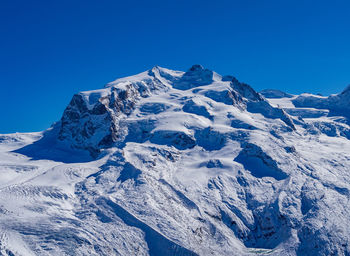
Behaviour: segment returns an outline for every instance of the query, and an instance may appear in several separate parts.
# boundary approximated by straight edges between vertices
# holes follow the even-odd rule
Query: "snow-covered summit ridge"
[[[116,80],[107,84],[106,87],[112,87],[119,88],[125,86],[126,83],[138,83],[142,81],[146,83],[155,79],[160,81],[171,87],[174,87],[180,89],[188,89],[203,85],[212,83],[214,80],[218,81],[222,77],[212,71],[207,69],[200,65],[194,65],[186,72],[180,71],[176,71],[156,66],[149,70],[136,75],[123,78],[116,79]]]
[[[186,72],[169,70],[157,66],[149,70],[133,76],[118,79],[106,85],[103,89],[78,93],[74,97],[64,112],[60,123],[59,140],[64,141],[69,141],[72,147],[89,150],[91,154],[96,156],[102,149],[110,147],[118,143],[123,143],[130,139],[130,130],[139,127],[146,130],[142,136],[147,140],[153,140],[161,129],[163,134],[168,134],[170,130],[188,138],[189,141],[193,141],[192,146],[197,145],[194,135],[200,130],[209,128],[219,130],[236,128],[232,125],[232,121],[237,119],[241,123],[247,123],[247,116],[259,114],[268,119],[278,119],[291,130],[295,129],[293,122],[289,116],[283,110],[273,107],[258,93],[248,85],[240,82],[232,76],[222,76],[199,65],[194,65]],[[248,121],[248,127],[252,121]]]

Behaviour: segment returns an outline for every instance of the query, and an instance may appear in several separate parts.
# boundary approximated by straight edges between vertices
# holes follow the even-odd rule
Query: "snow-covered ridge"
[[[286,93],[282,91],[274,89],[265,89],[261,91],[260,90],[260,95],[261,94],[266,98],[290,98],[294,96],[292,94]]]
[[[46,131],[37,133],[0,135],[0,255],[224,255],[350,255],[350,211],[348,206],[350,197],[350,128],[346,111],[335,111],[330,106],[347,109],[350,87],[342,93],[328,97],[308,95],[290,95],[270,90],[265,97],[232,76],[222,76],[199,65],[195,65],[185,72],[156,67],[134,76],[118,79],[97,90],[75,94],[59,121]]]
[[[344,91],[338,94],[326,97],[315,95],[307,94],[303,94],[294,99],[293,102],[296,107],[310,107],[320,109],[327,109],[336,115],[345,115],[349,117],[350,109],[350,85]]]
[[[195,65],[186,72],[174,71],[156,66],[150,70],[134,76],[118,79],[108,84],[104,89],[76,94],[66,109],[62,117],[59,135],[60,140],[69,140],[73,147],[89,150],[92,155],[97,156],[101,149],[111,147],[116,143],[124,141],[130,127],[129,122],[133,127],[140,126],[147,122],[152,115],[158,124],[148,128],[149,139],[153,139],[160,133],[169,134],[169,128],[160,131],[162,126],[169,126],[172,132],[177,132],[183,136],[188,136],[195,142],[194,134],[199,130],[209,127],[216,129],[225,124],[232,122],[234,116],[243,116],[250,112],[260,114],[268,118],[279,119],[292,129],[294,129],[293,123],[289,116],[280,109],[274,108],[262,97],[248,85],[241,83],[234,77],[224,77],[199,65]],[[218,118],[215,112],[226,109],[228,114],[232,108],[239,112],[228,117]],[[187,123],[194,127],[187,127],[186,123],[177,121],[176,116],[189,120]],[[193,114],[198,116],[195,121]],[[134,120],[131,122],[125,120],[127,119]],[[141,111],[147,109],[146,113]]]
[[[323,134],[334,137],[337,136],[341,136],[346,138],[350,138],[350,130],[349,126],[350,122],[350,87],[348,86],[342,93],[326,96],[316,95],[308,93],[304,93],[300,95],[281,97],[269,97],[268,100],[270,104],[276,107],[281,108],[291,116],[299,119],[294,121],[294,123],[298,123],[304,127],[309,133],[316,134]]]

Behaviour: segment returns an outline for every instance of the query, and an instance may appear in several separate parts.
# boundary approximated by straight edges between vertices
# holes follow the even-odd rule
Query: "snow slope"
[[[290,98],[294,96],[292,95],[279,90],[271,89],[266,89],[261,91],[260,90],[260,95],[261,93],[264,97],[269,98]]]
[[[346,227],[350,220],[349,200],[350,178],[350,136],[347,115],[318,104],[297,105],[301,96],[266,98],[232,76],[222,76],[199,65],[195,65],[186,72],[176,71],[158,67],[134,76],[118,79],[98,90],[79,93],[73,96],[60,121],[44,132],[38,133],[0,135],[0,255],[350,255],[350,230]],[[336,101],[340,109],[348,104],[345,92],[336,96],[318,97],[322,101]]]

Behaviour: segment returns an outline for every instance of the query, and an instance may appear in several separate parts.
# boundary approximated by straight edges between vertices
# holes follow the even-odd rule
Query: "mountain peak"
[[[155,66],[150,70],[148,71],[153,72],[163,72],[172,71],[172,70],[162,67],[161,67],[157,65]]]
[[[213,78],[214,72],[208,69],[203,68],[203,66],[196,64],[191,67],[186,73],[184,73],[180,80],[175,84],[174,83],[174,87],[178,89],[185,90],[200,86],[211,84],[213,82]]]
[[[198,64],[194,64],[188,71],[192,71],[190,72],[196,71],[200,71],[204,70],[204,67],[203,66]]]
[[[209,70],[198,64],[194,64],[184,75],[186,77],[199,77],[197,78],[206,77],[212,77],[213,73],[213,71]]]

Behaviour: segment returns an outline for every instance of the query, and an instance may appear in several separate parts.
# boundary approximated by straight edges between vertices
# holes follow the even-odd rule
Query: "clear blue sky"
[[[116,78],[141,72],[157,65],[173,69],[184,70],[197,63],[214,70],[221,74],[232,74],[242,81],[249,83],[257,90],[268,88],[276,88],[292,93],[309,92],[327,94],[340,92],[350,81],[350,1],[266,0],[214,1],[168,0],[156,1],[107,1],[71,0],[34,1],[0,0],[0,133],[35,131],[46,129],[59,118],[74,93],[84,90],[103,88],[104,84]]]

